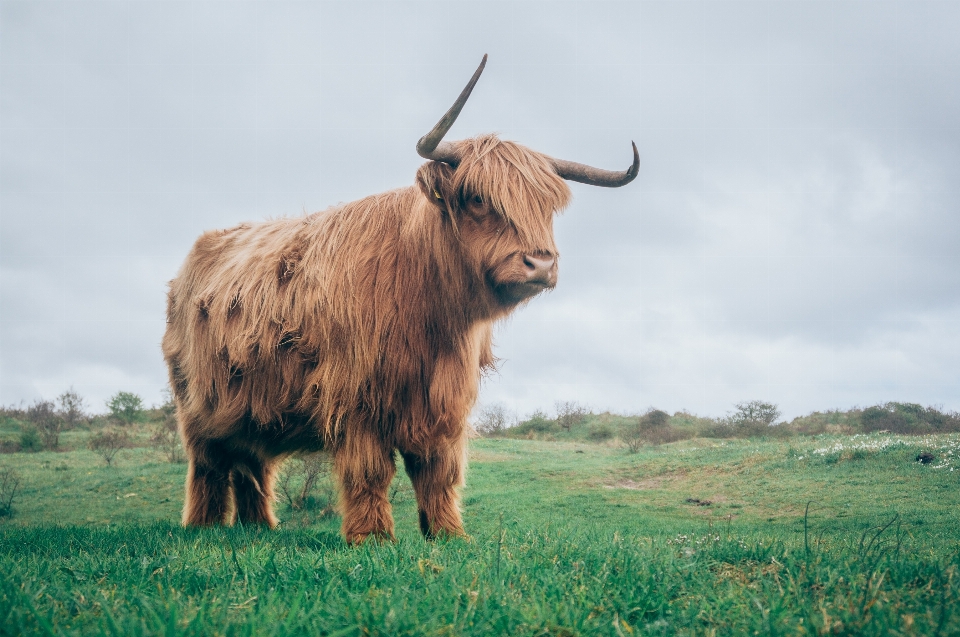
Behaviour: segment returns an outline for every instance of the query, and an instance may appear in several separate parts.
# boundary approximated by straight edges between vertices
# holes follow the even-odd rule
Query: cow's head
[[[485,135],[455,142],[442,141],[459,114],[486,64],[487,55],[455,103],[433,129],[417,143],[417,152],[432,161],[419,168],[417,181],[423,195],[448,216],[452,227],[460,238],[470,269],[483,279],[495,302],[503,308],[509,308],[556,285],[558,252],[553,237],[552,216],[568,204],[571,194],[564,180],[609,187],[623,186],[635,178],[639,168],[639,155],[634,143],[634,162],[628,170],[622,172],[602,170],[578,163],[553,158],[512,142],[500,140],[496,135]]]

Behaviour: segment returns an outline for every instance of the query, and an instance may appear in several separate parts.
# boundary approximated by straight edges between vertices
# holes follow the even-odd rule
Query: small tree
[[[82,420],[86,418],[84,399],[71,387],[68,391],[63,392],[57,399],[59,408],[58,412],[64,423],[64,428],[68,430],[76,427]]]
[[[628,449],[629,453],[638,453],[645,443],[646,442],[640,430],[638,418],[637,424],[629,428],[624,434],[624,442]]]
[[[757,400],[737,403],[734,412],[719,421],[718,426],[711,429],[710,434],[719,437],[744,437],[765,436],[775,432],[770,428],[782,414],[776,405]]]
[[[509,416],[505,407],[499,403],[485,406],[480,411],[479,416],[475,425],[475,429],[482,435],[487,436],[494,436],[500,434],[508,427],[509,421]]]
[[[143,410],[143,401],[141,397],[135,393],[120,391],[110,398],[107,404],[113,418],[123,423],[128,425],[141,419]]]
[[[581,424],[584,420],[588,412],[586,408],[574,401],[558,401],[555,405],[557,414],[556,423],[563,429],[567,431],[571,430],[572,426]]]
[[[91,436],[88,443],[89,448],[100,455],[106,462],[108,466],[112,464],[112,461],[120,450],[129,446],[129,436],[127,432],[113,429],[107,429]]]
[[[750,424],[757,423],[767,426],[771,425],[781,416],[781,412],[776,405],[757,400],[752,401],[735,404],[736,410],[733,416],[735,422],[739,424]]]
[[[278,477],[277,485],[280,495],[292,509],[298,510],[303,509],[319,508],[324,516],[334,511],[334,492],[329,480],[331,464],[328,454],[320,452],[291,459],[285,464]],[[325,489],[316,489],[321,482],[325,483]]]
[[[54,402],[38,399],[27,409],[27,419],[33,424],[40,436],[44,448],[55,450],[59,445],[59,436],[63,427],[63,421],[55,409]]]
[[[0,468],[0,517],[7,517],[12,515],[13,511],[13,504],[18,491],[21,485],[21,477],[13,468]]]
[[[171,396],[167,392],[164,403],[160,407],[161,419],[157,425],[151,440],[152,444],[164,454],[170,463],[182,463],[186,460],[181,441],[176,416],[176,408]]]

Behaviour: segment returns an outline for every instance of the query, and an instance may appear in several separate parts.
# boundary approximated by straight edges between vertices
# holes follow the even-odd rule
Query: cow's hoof
[[[444,542],[454,540],[458,540],[466,542],[472,542],[473,538],[460,529],[451,530],[442,529],[438,531],[425,534],[425,539],[432,541],[439,541]]]
[[[395,537],[391,532],[383,531],[375,531],[377,532],[351,534],[345,538],[347,543],[352,546],[359,546],[365,542],[372,541],[381,544],[389,542],[395,542]]]

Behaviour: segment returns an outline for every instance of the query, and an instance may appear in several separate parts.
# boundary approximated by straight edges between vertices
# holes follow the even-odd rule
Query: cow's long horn
[[[632,166],[625,171],[609,171],[570,161],[551,158],[556,173],[564,179],[596,186],[611,187],[618,187],[626,185],[637,176],[639,169],[639,155],[636,144],[632,142],[634,156]]]
[[[470,95],[484,68],[487,60],[487,54],[484,54],[482,61],[470,80],[455,102],[429,133],[421,138],[417,144],[417,151],[420,156],[427,159],[444,162],[455,166],[459,163],[460,157],[454,145],[442,140],[455,121]]]

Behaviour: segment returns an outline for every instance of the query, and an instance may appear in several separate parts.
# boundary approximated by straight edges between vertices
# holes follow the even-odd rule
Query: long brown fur
[[[456,169],[438,162],[425,163],[417,173],[417,185],[372,196],[305,217],[273,220],[203,234],[170,287],[163,349],[176,401],[181,434],[189,456],[184,523],[194,525],[241,522],[277,524],[271,509],[274,473],[280,459],[297,451],[330,450],[340,483],[344,536],[353,543],[372,535],[392,537],[393,523],[386,491],[395,473],[395,452],[399,450],[414,487],[424,535],[462,534],[458,492],[464,483],[467,418],[476,400],[481,372],[492,366],[491,335],[492,323],[508,314],[519,302],[500,293],[518,275],[518,254],[557,255],[552,232],[552,215],[566,206],[571,192],[543,155],[488,134],[459,142],[463,158]]]

